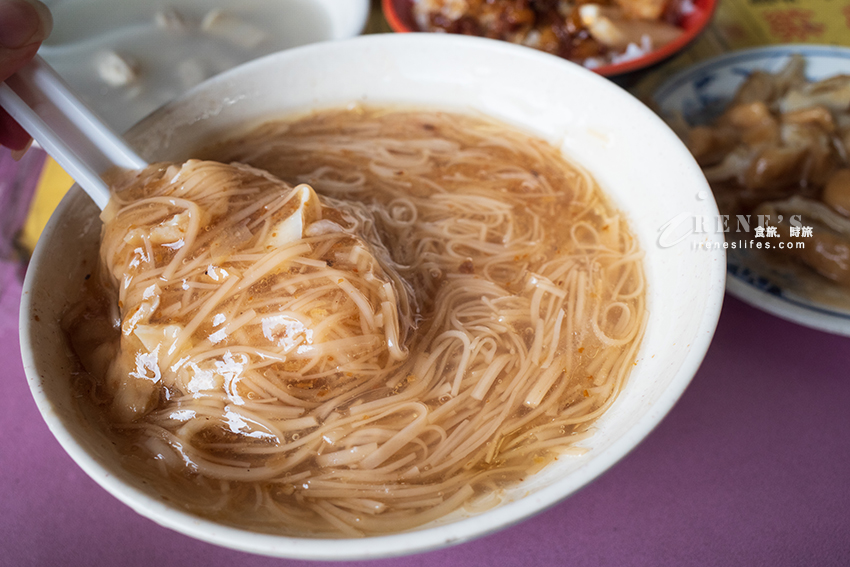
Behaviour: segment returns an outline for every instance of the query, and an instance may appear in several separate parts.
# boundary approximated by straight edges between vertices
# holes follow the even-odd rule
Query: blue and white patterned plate
[[[850,74],[850,49],[834,46],[784,45],[733,52],[696,65],[675,76],[661,86],[652,97],[659,111],[666,118],[679,114],[691,125],[704,123],[719,114],[748,75],[757,69],[775,73],[782,69],[793,54],[800,53],[807,60],[806,73],[809,80],[817,80],[840,74]],[[828,332],[850,336],[850,289],[836,285],[813,272],[790,265],[774,265],[751,249],[727,249],[727,291],[734,296],[760,309],[796,323]],[[727,242],[750,241],[751,235],[744,235],[738,240],[731,222],[732,232],[727,233]]]

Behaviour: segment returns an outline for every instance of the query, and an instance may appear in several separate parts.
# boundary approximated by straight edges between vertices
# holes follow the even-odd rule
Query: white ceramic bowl
[[[420,551],[460,542],[506,526],[553,505],[604,472],[640,442],[673,406],[698,368],[714,332],[724,294],[725,261],[722,249],[708,254],[692,248],[707,238],[722,242],[722,234],[691,234],[689,217],[718,215],[699,167],[673,133],[652,112],[612,83],[578,66],[540,52],[495,41],[467,37],[413,34],[366,37],[293,49],[242,66],[194,89],[185,98],[155,113],[132,130],[128,138],[150,159],[183,159],[198,145],[255,119],[352,102],[412,104],[481,112],[536,132],[564,149],[565,155],[588,168],[628,218],[646,253],[650,318],[637,363],[627,385],[608,413],[597,422],[598,431],[585,445],[590,450],[581,457],[562,458],[512,491],[506,503],[479,515],[457,516],[412,532],[370,538],[321,540],[264,535],[224,526],[185,513],[161,499],[118,466],[109,442],[80,419],[70,393],[68,354],[56,321],[88,269],[99,226],[96,209],[76,187],[64,200],[38,243],[25,284],[21,324],[24,363],[35,399],[50,428],[71,457],[104,488],[138,512],[181,533],[221,545],[262,554],[313,559],[365,559]]]

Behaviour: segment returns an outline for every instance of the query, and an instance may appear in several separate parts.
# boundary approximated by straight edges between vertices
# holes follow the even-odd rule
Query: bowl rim
[[[112,474],[83,448],[64,425],[39,385],[42,379],[36,371],[37,365],[32,349],[26,349],[31,330],[32,292],[35,270],[28,271],[20,310],[20,330],[22,355],[29,385],[42,417],[63,448],[85,472],[116,498],[147,518],[173,530],[206,542],[257,554],[298,559],[343,560],[362,560],[418,553],[480,537],[517,523],[554,506],[598,477],[636,447],[661,421],[686,389],[704,359],[718,322],[724,296],[725,262],[710,262],[710,280],[719,284],[706,284],[712,296],[698,317],[698,323],[678,371],[653,405],[628,430],[579,470],[581,481],[557,481],[525,497],[474,516],[449,523],[407,532],[354,539],[348,538],[307,538],[266,534],[228,526],[204,519],[163,503]],[[283,60],[297,59],[305,53],[342,50],[354,43],[389,49],[396,43],[411,43],[423,47],[435,42],[453,42],[458,49],[479,47],[521,58],[539,59],[565,66],[604,89],[613,89],[647,119],[660,125],[672,138],[676,137],[654,112],[609,81],[587,69],[558,57],[505,42],[463,36],[439,37],[435,34],[382,34],[308,45],[276,53],[234,68],[211,79],[181,97],[178,101],[191,98],[210,84],[231,81],[233,75]],[[36,266],[50,260],[49,238],[42,238],[34,251],[31,265]],[[76,185],[60,204],[59,213],[67,210],[75,199],[86,198]],[[43,233],[49,237],[61,223],[59,214],[52,216]],[[145,121],[169,110],[172,103],[154,112]]]
[[[691,24],[684,29],[684,33],[673,41],[643,56],[618,63],[608,64],[589,69],[596,73],[606,77],[612,77],[629,73],[650,67],[671,57],[695,40],[706,28],[712,20],[719,0],[696,0],[702,4]],[[381,0],[382,10],[387,22],[393,31],[399,33],[426,33],[407,25],[398,12],[397,6],[399,2],[409,2],[413,0]]]

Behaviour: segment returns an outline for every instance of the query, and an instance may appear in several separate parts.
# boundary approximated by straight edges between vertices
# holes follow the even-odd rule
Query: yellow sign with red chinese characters
[[[713,28],[724,38],[728,50],[779,43],[809,43],[842,45],[850,43],[850,2],[838,0],[724,0],[719,4]]]
[[[661,84],[678,72],[698,62],[735,50],[777,44],[798,43],[817,44],[850,45],[850,0],[719,0],[713,20],[700,37],[680,55],[654,69],[627,86],[631,92],[648,103],[652,94]]]

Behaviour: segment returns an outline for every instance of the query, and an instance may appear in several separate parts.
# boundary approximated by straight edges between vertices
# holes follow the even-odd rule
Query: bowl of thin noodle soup
[[[238,67],[197,87],[133,127],[125,136],[154,166],[142,173],[119,176],[113,201],[101,215],[77,186],[63,200],[40,240],[27,275],[21,313],[22,356],[33,396],[54,437],[89,476],[132,509],[164,526],[207,542],[264,555],[311,559],[364,559],[418,552],[465,541],[513,524],[557,503],[611,467],[641,441],[674,405],[701,363],[717,324],[726,279],[723,249],[698,248],[698,242],[723,242],[723,233],[696,230],[692,219],[718,215],[699,167],[669,128],[639,101],[590,71],[550,55],[486,39],[411,34],[367,37],[288,50]]]

